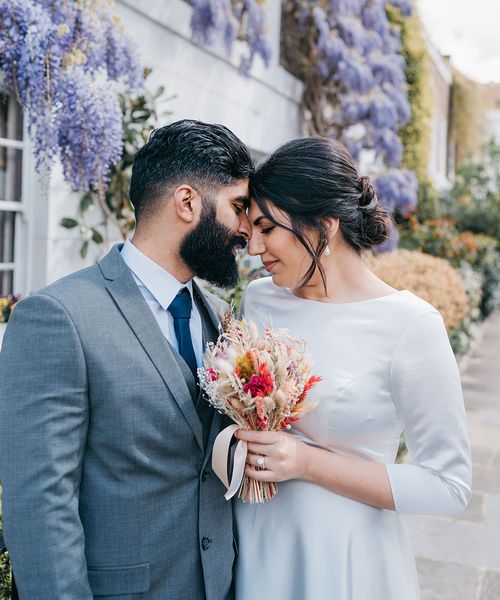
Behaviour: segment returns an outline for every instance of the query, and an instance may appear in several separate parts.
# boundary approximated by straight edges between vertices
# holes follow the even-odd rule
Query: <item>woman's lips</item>
[[[268,272],[271,272],[273,268],[279,261],[275,260],[277,261],[264,261],[263,264],[265,268]]]

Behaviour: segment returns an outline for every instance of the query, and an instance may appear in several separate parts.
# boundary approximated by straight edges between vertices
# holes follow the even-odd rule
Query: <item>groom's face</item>
[[[246,246],[250,235],[251,227],[245,210],[248,203],[248,180],[241,180],[231,185],[223,186],[211,197],[203,198],[202,209],[199,222],[193,230],[185,236],[180,248],[180,253],[183,260],[197,276],[219,287],[234,287],[238,280],[238,272],[236,258],[238,251]]]

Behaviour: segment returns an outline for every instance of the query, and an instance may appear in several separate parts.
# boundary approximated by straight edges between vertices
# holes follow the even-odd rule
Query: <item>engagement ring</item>
[[[257,461],[256,460],[258,466],[265,470],[265,458],[263,455],[259,455],[261,456],[258,456]]]

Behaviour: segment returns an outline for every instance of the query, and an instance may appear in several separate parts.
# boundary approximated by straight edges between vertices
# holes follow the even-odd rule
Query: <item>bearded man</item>
[[[196,275],[218,286],[234,286],[238,277],[235,255],[251,234],[245,211],[252,160],[246,146],[225,127],[186,119],[157,130],[135,157],[130,189],[137,225],[133,239],[114,247],[98,264],[71,275],[26,298],[16,307],[7,329],[0,358],[0,479],[2,483],[5,538],[21,598],[41,600],[89,600],[96,597],[131,600],[200,599],[219,600],[230,597],[234,548],[231,507],[224,499],[224,489],[207,462],[220,425],[220,417],[200,395],[196,376],[205,344],[216,339],[220,301],[203,291],[192,279]]]

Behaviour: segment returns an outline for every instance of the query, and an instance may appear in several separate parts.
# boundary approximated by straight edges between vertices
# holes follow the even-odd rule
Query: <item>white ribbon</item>
[[[235,451],[231,476],[231,481],[228,480],[227,468],[229,451],[231,440],[235,432],[241,427],[235,424],[229,426],[219,433],[214,443],[212,454],[212,469],[228,490],[224,496],[226,500],[231,499],[239,490],[243,477],[246,463],[247,453],[247,442],[240,440],[237,445]]]

